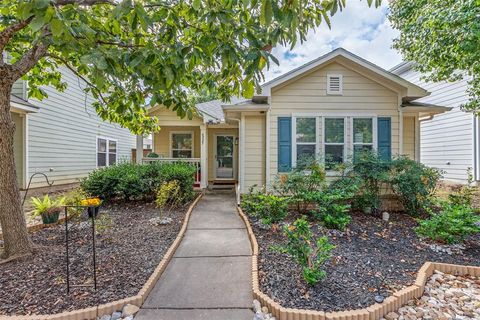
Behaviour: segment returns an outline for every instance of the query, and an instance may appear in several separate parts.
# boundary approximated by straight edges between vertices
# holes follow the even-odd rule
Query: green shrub
[[[316,209],[312,213],[313,216],[322,221],[327,228],[342,230],[344,230],[351,220],[349,213],[351,207],[350,203],[353,199],[358,190],[358,186],[354,179],[344,177],[335,181],[327,188],[323,192],[318,192],[315,199]]]
[[[151,163],[142,165],[127,163],[111,166],[95,170],[86,178],[81,182],[81,188],[88,194],[106,200],[110,200],[116,198],[123,200],[147,200],[155,198],[156,192],[162,183],[177,180],[180,186],[182,203],[187,202],[194,198],[193,186],[196,169],[192,166],[186,163]]]
[[[429,167],[414,160],[412,160],[406,157],[400,157],[392,161],[390,184],[394,192],[399,198],[408,214],[418,216],[422,210],[430,206],[435,193],[436,187],[438,182],[441,177],[441,172],[434,168]]]
[[[88,177],[82,180],[81,184],[81,188],[88,194],[95,197],[98,197],[104,200],[109,200],[116,197],[117,191],[117,186],[120,182],[121,176],[119,168],[116,166],[111,166],[107,168],[97,169],[90,173]]]
[[[326,186],[325,173],[324,167],[314,162],[305,167],[297,168],[287,174],[282,174],[278,176],[273,186],[274,191],[282,196],[290,198],[290,203],[295,204],[297,212],[304,214],[308,212],[309,208],[316,198],[316,194]]]
[[[418,221],[420,225],[415,229],[418,235],[449,244],[461,242],[468,236],[480,232],[480,216],[476,215],[470,206],[448,203],[450,202],[444,202],[440,203],[441,210],[437,213],[431,212],[431,216],[427,219]]]
[[[289,198],[268,193],[265,193],[263,190],[254,192],[252,187],[249,194],[243,196],[241,204],[242,207],[249,215],[259,217],[263,223],[269,225],[284,220],[288,213]]]
[[[391,163],[392,162],[383,160],[376,152],[366,151],[361,153],[354,159],[353,168],[354,173],[360,182],[360,190],[362,191],[357,197],[355,201],[355,207],[365,209],[369,208],[374,211],[380,208],[381,203],[380,198],[382,187],[387,186],[389,179],[389,175]]]
[[[473,186],[473,176],[471,172],[471,168],[468,168],[467,173],[468,179],[468,183],[467,185],[463,185],[459,190],[448,195],[448,197],[449,201],[453,204],[469,206],[472,206],[473,198],[478,189],[476,186]]]
[[[315,238],[305,217],[294,221],[293,225],[285,225],[283,231],[288,240],[287,245],[280,247],[273,247],[273,249],[291,256],[302,268],[302,275],[305,281],[310,285],[314,285],[326,277],[326,272],[322,268],[325,263],[330,259],[331,253],[334,248],[326,236]]]

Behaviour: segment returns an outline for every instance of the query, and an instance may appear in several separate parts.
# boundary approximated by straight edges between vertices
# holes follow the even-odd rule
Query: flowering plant
[[[84,206],[99,206],[101,204],[101,200],[98,198],[89,198],[81,200],[81,205]]]

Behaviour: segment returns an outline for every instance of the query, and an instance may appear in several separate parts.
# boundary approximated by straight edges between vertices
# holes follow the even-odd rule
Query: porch
[[[220,184],[235,184],[238,180],[238,129],[235,125],[221,124],[202,124],[198,125],[162,126],[160,131],[152,135],[152,142],[153,152],[159,157],[142,157],[142,163],[160,162],[164,163],[183,162],[189,163],[196,168],[195,181],[194,187],[201,189]]]

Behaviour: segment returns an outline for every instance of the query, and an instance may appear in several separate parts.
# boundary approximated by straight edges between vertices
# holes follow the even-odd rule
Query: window
[[[116,164],[117,162],[117,141],[110,139],[97,137],[97,167],[104,167]]]
[[[344,162],[345,158],[345,118],[324,118],[324,151],[325,165],[327,169],[332,167],[335,163],[336,164]]]
[[[340,74],[327,74],[327,94],[332,95],[342,95],[343,91],[343,76]]]
[[[317,136],[317,132],[316,128],[317,126],[315,117],[307,117],[303,118],[296,118],[296,158],[297,166],[301,166],[315,159],[316,155]]]
[[[373,135],[374,137],[373,128],[373,118],[353,118],[353,128],[352,132],[353,136],[353,156],[355,160],[362,152],[366,151],[370,151],[374,149],[374,142]]]
[[[171,158],[193,158],[193,133],[189,132],[171,132]]]

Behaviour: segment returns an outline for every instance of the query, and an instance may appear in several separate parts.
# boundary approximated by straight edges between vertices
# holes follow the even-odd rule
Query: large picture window
[[[326,168],[330,168],[334,165],[345,161],[345,118],[325,118],[324,123],[324,152],[325,164]]]
[[[193,158],[193,133],[189,132],[171,132],[171,158]]]
[[[296,158],[297,166],[301,166],[315,159],[316,155],[317,128],[317,122],[315,117],[296,118]]]
[[[335,165],[345,162],[351,158],[354,160],[364,151],[373,151],[377,149],[377,119],[375,116],[351,115],[318,115],[318,116],[307,114],[308,115],[297,116],[293,118],[292,125],[293,137],[292,164],[297,167],[301,167],[313,160],[323,161],[327,170],[335,169]]]
[[[101,137],[97,137],[97,167],[104,167],[116,164],[117,162],[117,141],[115,140]]]
[[[371,151],[374,149],[373,128],[373,118],[353,118],[353,127],[352,131],[353,137],[353,156],[354,160],[363,152],[367,151]]]

